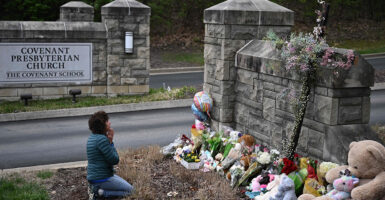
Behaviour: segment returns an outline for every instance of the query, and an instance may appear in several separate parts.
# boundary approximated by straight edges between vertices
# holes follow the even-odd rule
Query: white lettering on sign
[[[25,83],[41,83],[64,82],[92,82],[92,43],[0,43],[0,84]]]

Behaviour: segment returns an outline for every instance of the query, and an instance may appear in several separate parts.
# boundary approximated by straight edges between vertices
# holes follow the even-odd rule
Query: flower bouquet
[[[198,157],[195,153],[188,153],[183,155],[183,158],[180,163],[187,169],[199,169],[201,167],[202,163]]]

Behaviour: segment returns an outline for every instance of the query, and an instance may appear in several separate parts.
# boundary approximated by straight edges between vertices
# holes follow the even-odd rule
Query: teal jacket
[[[119,156],[113,144],[111,144],[106,136],[101,134],[91,134],[88,139],[87,144],[87,157],[88,161],[87,174],[87,180],[91,181],[96,180],[105,179],[110,177],[114,175],[113,166],[119,163]]]

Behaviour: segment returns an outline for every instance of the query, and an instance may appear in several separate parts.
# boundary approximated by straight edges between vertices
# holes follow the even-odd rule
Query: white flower
[[[263,152],[257,159],[257,161],[261,164],[269,164],[271,161],[271,157],[269,153],[265,152]]]
[[[273,149],[269,152],[272,154],[279,155],[280,153],[278,150],[274,149]]]

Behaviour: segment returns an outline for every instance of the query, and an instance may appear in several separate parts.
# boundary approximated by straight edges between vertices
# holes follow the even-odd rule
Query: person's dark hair
[[[104,134],[107,132],[106,127],[106,123],[109,119],[108,114],[103,111],[99,111],[95,113],[90,117],[90,118],[88,122],[89,126],[89,129],[93,132],[91,133],[98,134]]]

